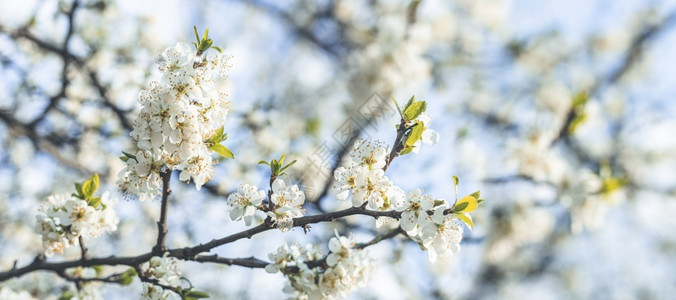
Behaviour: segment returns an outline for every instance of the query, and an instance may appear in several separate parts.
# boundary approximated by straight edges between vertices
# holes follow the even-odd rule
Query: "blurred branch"
[[[676,19],[676,10],[670,13],[660,21],[646,27],[634,38],[626,52],[621,64],[617,69],[609,74],[605,80],[597,80],[588,93],[590,97],[597,95],[600,92],[601,88],[614,85],[636,65],[640,59],[648,43],[656,36],[671,25]],[[567,144],[571,133],[570,129],[572,122],[579,116],[575,106],[571,106],[567,114],[564,122],[560,128],[557,137],[551,142],[551,146],[563,139]]]

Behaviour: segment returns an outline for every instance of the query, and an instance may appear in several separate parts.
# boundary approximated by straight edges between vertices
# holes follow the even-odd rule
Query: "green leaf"
[[[210,142],[214,144],[220,143],[220,142],[224,140],[223,138],[223,134],[224,128],[223,126],[217,130],[208,140]]]
[[[405,143],[406,146],[412,146],[418,141],[422,139],[422,135],[425,129],[424,125],[422,122],[418,122],[414,125],[413,125],[409,133]]]
[[[470,215],[466,213],[459,213],[455,215],[463,222],[467,225],[470,230],[472,229],[474,225],[472,219]]]
[[[99,265],[95,265],[91,267],[95,270],[97,276],[100,276],[102,274],[103,270],[103,266]]]
[[[217,153],[223,157],[229,158],[233,158],[234,160],[234,154],[226,147],[220,144],[215,144],[210,147],[210,149],[213,151]]]
[[[457,203],[453,208],[453,212],[460,212],[464,209],[468,207],[469,203],[465,202],[463,203]]]
[[[262,164],[270,166],[270,163],[266,161],[262,160],[260,160],[259,159],[258,164]]]
[[[400,155],[403,155],[411,153],[411,151],[412,151],[414,147],[410,146],[405,146],[403,150],[400,153]]]
[[[83,195],[85,199],[90,199],[94,194],[98,188],[99,186],[99,178],[98,174],[94,174],[89,180],[85,181],[82,185],[82,195]]]
[[[426,110],[427,105],[425,101],[416,101],[418,102],[414,102],[405,109],[404,114],[404,119],[407,121],[415,120],[417,118]]]
[[[203,35],[202,40],[203,41],[207,40],[208,38],[208,36],[209,28],[206,28]]]
[[[280,166],[282,166],[285,159],[285,153],[283,153],[278,162]]]
[[[293,160],[293,161],[282,168],[280,169],[280,173],[284,172],[287,169],[293,165],[297,162],[297,160]]]
[[[403,119],[403,113],[398,103],[394,97],[392,97],[392,101],[394,102],[395,106],[396,107],[398,112],[401,118],[402,117]]]
[[[415,96],[411,96],[411,97],[407,102],[404,107],[404,111],[406,111],[411,105],[411,104],[415,102]]]
[[[478,198],[477,203],[480,204],[486,200],[484,199],[479,199]]]
[[[577,109],[582,107],[585,105],[589,98],[587,92],[583,91],[582,91],[578,93],[577,93],[572,100],[572,103],[573,107]]]
[[[88,202],[88,206],[90,206],[94,208],[98,208],[99,205],[101,205],[101,198],[99,197],[95,197],[97,198],[91,198]]]
[[[82,191],[82,183],[75,182],[74,184],[77,194],[72,194],[74,197],[82,199],[84,198]]]
[[[465,196],[456,203],[452,211],[456,213],[466,213],[474,211],[477,207],[478,203],[477,199],[472,196]]]
[[[130,157],[124,156],[119,156],[119,157],[123,162],[127,162],[129,158]]]
[[[122,285],[129,285],[137,275],[137,274],[136,270],[132,267],[131,267],[121,274],[117,280],[118,283]]]
[[[479,199],[480,197],[480,190],[477,190],[477,191],[469,195],[471,196],[475,198],[475,199]]]
[[[137,160],[136,156],[127,152],[123,151],[122,152],[124,155],[125,156],[128,158],[133,158],[131,159]]]
[[[221,48],[217,46],[212,46],[210,47],[216,50],[220,53],[222,53],[222,48]]]
[[[452,175],[452,180],[455,186],[457,187],[459,184],[459,177],[458,177],[454,175],[453,177]]]
[[[201,291],[191,290],[186,293],[185,296],[189,298],[199,299],[202,298],[209,298],[209,294],[206,293]]]
[[[587,118],[587,114],[583,112],[581,113],[576,115],[574,119],[571,122],[568,127],[568,132],[572,134],[574,134],[577,129]]]
[[[69,300],[75,297],[75,294],[71,291],[66,291],[62,293],[57,300]]]
[[[198,31],[196,26],[192,27],[194,28],[194,33],[196,40],[196,46],[200,44],[201,41],[200,40]]]

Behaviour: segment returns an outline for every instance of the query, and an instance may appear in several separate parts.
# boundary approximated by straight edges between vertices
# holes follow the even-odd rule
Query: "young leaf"
[[[407,146],[412,146],[418,141],[422,139],[422,135],[425,129],[424,125],[422,122],[418,122],[413,126],[412,127],[405,144]]]
[[[418,102],[414,102],[409,106],[408,106],[404,112],[404,119],[407,121],[415,120],[417,118],[426,110],[427,105],[425,101],[416,101]]]
[[[407,102],[404,107],[404,111],[406,111],[411,105],[411,104],[415,102],[415,96],[411,96],[411,97]]]
[[[459,177],[458,177],[454,175],[452,176],[452,180],[454,184],[454,189],[456,202],[457,204],[458,197],[457,195],[458,193]]]
[[[472,219],[470,215],[466,213],[459,213],[455,215],[461,220],[461,221],[467,225],[470,230],[472,229],[474,225]]]
[[[121,152],[125,155],[123,156],[126,156],[128,158],[133,158],[131,159],[137,160],[136,156],[132,154],[128,153],[124,151]]]
[[[194,33],[196,40],[196,48],[200,43],[201,41],[200,40],[198,31],[196,26],[192,27],[194,28]]]
[[[458,213],[466,213],[474,211],[477,207],[478,203],[477,199],[472,196],[465,196],[457,202],[453,208],[453,212]]]
[[[118,277],[117,282],[122,285],[129,285],[137,275],[137,274],[136,270],[132,267],[128,269]]]
[[[205,298],[209,298],[209,296],[207,293],[199,291],[193,290],[189,291],[184,295],[188,298],[198,299]]]
[[[297,160],[293,160],[293,161],[282,168],[280,169],[280,173],[282,173],[287,169],[297,162]]]
[[[103,270],[103,266],[101,265],[95,265],[91,267],[95,270],[97,276],[100,276],[102,274]]]
[[[398,112],[401,118],[402,117],[403,119],[403,113],[398,103],[394,97],[392,97],[392,101],[394,102],[395,106],[396,107]]]
[[[234,158],[234,154],[226,147],[220,144],[215,144],[210,147],[210,149],[213,151],[217,153],[223,157],[230,158]]]
[[[75,182],[77,183],[74,183],[77,194],[76,197],[81,198],[83,198],[82,185],[82,183]]]
[[[260,160],[259,159],[258,164],[264,164],[270,166],[270,163],[266,161],[262,160]]]
[[[454,184],[455,187],[456,185],[456,188],[459,184],[459,177],[458,177],[454,175],[453,177],[452,175],[452,180]]]
[[[214,144],[220,143],[222,140],[224,128],[223,126],[217,130],[208,140],[210,142]]]
[[[94,194],[98,188],[99,184],[99,179],[98,174],[94,174],[91,178],[82,184],[82,194],[85,198],[86,199],[90,199]]]
[[[101,198],[99,197],[95,197],[97,198],[91,198],[88,202],[88,206],[90,206],[94,208],[98,208],[99,205],[101,205]]]
[[[481,198],[480,197],[480,192],[478,189],[477,191],[469,195],[477,199]]]
[[[460,203],[458,202],[453,208],[453,212],[461,212],[469,206],[469,203],[467,202]]]

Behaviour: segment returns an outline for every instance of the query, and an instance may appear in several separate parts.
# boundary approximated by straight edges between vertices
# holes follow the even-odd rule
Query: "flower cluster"
[[[359,207],[366,203],[368,208],[374,210],[390,210],[394,207],[403,204],[404,192],[398,187],[394,185],[384,173],[383,168],[386,163],[386,159],[388,151],[384,143],[364,140],[358,140],[350,153],[346,166],[342,166],[336,169],[334,176],[336,183],[333,187],[336,192],[336,197],[340,200],[347,200],[352,193],[351,202],[354,207]]]
[[[295,185],[288,186],[282,179],[276,179],[272,185],[271,206],[273,206],[267,214],[280,230],[283,232],[290,230],[293,226],[293,218],[303,217],[305,210],[301,208],[305,201],[305,194]]]
[[[265,268],[268,273],[276,273],[280,271],[286,275],[289,281],[284,288],[284,292],[291,294],[295,294],[299,297],[309,291],[317,291],[315,280],[318,276],[319,269],[312,269],[305,263],[311,261],[316,261],[320,260],[323,254],[316,246],[309,244],[305,247],[300,247],[295,244],[289,245],[285,243],[274,252],[267,255],[272,262]],[[297,268],[297,272],[287,271],[292,268]]]
[[[463,198],[459,201],[450,209],[447,200],[441,199],[435,199],[431,196],[423,193],[421,189],[415,189],[408,192],[406,196],[406,204],[399,209],[402,211],[400,225],[402,229],[406,232],[408,236],[417,241],[428,250],[428,257],[431,262],[435,262],[439,258],[443,259],[448,258],[456,253],[460,250],[460,245],[463,235],[463,231],[462,224],[464,223],[471,228],[473,224],[468,213],[474,210],[479,203],[478,194],[474,194]]]
[[[141,201],[158,196],[161,184],[159,173],[164,167],[170,170],[180,170],[180,181],[194,181],[198,189],[213,176],[214,170],[210,147],[214,146],[213,136],[221,130],[229,110],[229,102],[224,94],[216,89],[216,78],[223,78],[229,67],[228,56],[210,51],[202,55],[191,44],[179,43],[175,46],[167,49],[162,54],[159,68],[163,73],[160,82],[151,82],[149,89],[141,91],[138,99],[143,108],[133,123],[133,130],[129,133],[136,142],[136,151],[126,157],[127,166],[120,174],[119,184],[123,191],[140,196]]]
[[[31,300],[35,299],[35,298],[31,296],[31,294],[26,291],[15,291],[11,289],[8,287],[3,287],[1,288],[0,289],[0,299],[15,300]]]
[[[106,232],[112,232],[116,230],[119,220],[115,212],[112,207],[115,201],[109,198],[109,194],[106,191],[102,196],[98,205],[75,197],[67,194],[58,194],[49,196],[39,208],[39,212],[36,216],[37,225],[38,229],[42,236],[42,242],[46,255],[50,257],[54,253],[62,253],[64,249],[76,243],[79,237],[87,238],[99,236]]]
[[[164,289],[162,286],[178,287],[180,284],[181,273],[178,269],[177,262],[172,258],[168,258],[168,251],[164,256],[160,257],[156,256],[152,257],[148,263],[148,269],[144,271],[143,276],[148,278],[155,279],[159,285],[155,285],[151,283],[144,282],[143,285],[142,299],[182,299],[179,295],[173,292],[168,289]]]
[[[266,197],[265,192],[252,185],[246,184],[241,184],[237,191],[229,195],[227,199],[227,203],[232,209],[230,212],[230,216],[233,221],[244,219],[247,226],[250,225],[256,211],[262,204]]]
[[[338,235],[330,240],[329,245],[330,252],[326,259],[326,265],[318,263],[322,254],[315,246],[309,246],[304,248],[293,245],[289,246],[285,244],[269,255],[269,259],[274,261],[265,268],[270,274],[281,270],[289,279],[289,283],[283,291],[293,294],[299,299],[329,299],[344,298],[357,286],[363,286],[370,278],[373,271],[373,260],[367,256],[365,252],[355,248],[351,239]]]
[[[374,268],[374,263],[373,259],[369,258],[364,251],[354,248],[354,241],[343,236],[335,236],[329,242],[329,248],[331,252],[327,257],[327,265],[329,266],[321,276],[319,280],[320,289],[322,296],[328,299],[339,298],[344,298],[357,286],[363,286],[367,283],[371,276]]]

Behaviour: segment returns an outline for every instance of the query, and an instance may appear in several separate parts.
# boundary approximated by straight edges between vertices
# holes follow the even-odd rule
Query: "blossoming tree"
[[[208,36],[208,29],[200,38],[196,27],[194,44],[179,43],[163,51],[159,64],[162,79],[152,82],[138,97],[142,108],[135,120],[130,134],[136,148],[119,157],[127,165],[119,174],[118,186],[131,198],[144,201],[160,198],[161,204],[156,245],[146,253],[131,257],[110,256],[106,258],[92,257],[85,245],[86,240],[117,229],[118,218],[108,193],[95,197],[100,182],[97,173],[84,183],[75,183],[76,193],[48,196],[36,217],[45,250],[29,265],[12,269],[0,275],[2,280],[36,271],[51,271],[76,284],[77,290],[61,297],[91,298],[99,294],[89,286],[94,282],[129,284],[136,276],[144,283],[141,295],[148,299],[193,299],[209,297],[207,293],[199,291],[182,276],[175,260],[218,263],[253,268],[262,268],[271,273],[281,272],[289,279],[286,291],[298,298],[326,299],[345,298],[355,287],[368,283],[376,260],[370,257],[364,248],[401,234],[418,243],[428,251],[430,262],[449,257],[458,252],[463,235],[463,225],[473,227],[470,214],[483,200],[478,192],[450,202],[425,193],[420,188],[405,192],[384,174],[396,157],[418,151],[421,143],[436,144],[440,136],[429,127],[431,117],[425,113],[427,103],[412,98],[401,108],[395,101],[400,117],[393,145],[371,140],[358,140],[350,151],[348,158],[334,173],[337,199],[351,202],[351,208],[314,215],[305,215],[305,194],[298,186],[281,178],[287,172],[291,172],[294,161],[285,165],[285,155],[278,160],[258,162],[270,166],[270,184],[268,192],[246,183],[226,198],[232,221],[244,220],[247,226],[253,225],[257,211],[265,213],[265,217],[252,228],[195,246],[171,249],[165,243],[172,174],[176,172],[180,181],[193,181],[197,190],[214,177],[214,155],[234,159],[234,155],[223,143],[228,138],[223,126],[229,111],[229,103],[224,92],[217,89],[213,81],[225,77],[231,57],[223,54]],[[394,227],[391,231],[372,240],[360,243],[338,233],[328,241],[328,251],[326,256],[318,245],[301,246],[284,244],[269,254],[270,261],[252,257],[235,259],[204,254],[217,247],[225,247],[243,238],[276,228],[283,234],[295,227],[309,228],[309,224],[328,222],[352,215],[364,215],[377,219],[375,226]],[[52,262],[45,259],[73,245],[80,245],[81,260]],[[120,273],[108,272],[107,266],[128,265],[130,269]],[[457,187],[458,178],[454,176],[448,181]]]

